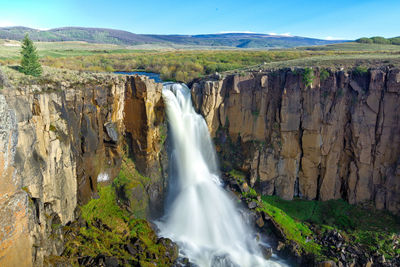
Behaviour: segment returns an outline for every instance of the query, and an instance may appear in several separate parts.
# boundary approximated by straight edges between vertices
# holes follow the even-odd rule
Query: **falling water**
[[[172,134],[173,149],[171,157],[175,167],[170,172],[171,177],[169,197],[169,204],[165,217],[158,224],[161,236],[170,238],[180,246],[181,253],[195,264],[202,267],[221,266],[283,266],[284,264],[274,261],[264,259],[252,231],[243,221],[235,205],[233,200],[221,186],[215,152],[205,121],[192,107],[190,91],[184,84],[164,84],[162,94],[166,104],[168,120]]]

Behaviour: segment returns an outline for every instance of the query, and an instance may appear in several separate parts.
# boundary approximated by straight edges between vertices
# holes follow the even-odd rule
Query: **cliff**
[[[44,77],[36,78],[25,76],[9,68],[1,68],[7,75],[0,75],[0,172],[2,181],[0,185],[0,266],[44,266],[50,256],[61,255],[67,241],[74,240],[74,234],[64,235],[63,226],[79,229],[80,207],[92,199],[100,199],[98,185],[112,185],[118,197],[118,205],[139,218],[156,216],[162,209],[167,176],[166,137],[167,133],[161,92],[162,86],[145,77],[85,73],[45,68]],[[366,71],[359,69],[353,71],[310,69],[267,71],[198,80],[191,85],[193,102],[196,108],[205,118],[220,157],[221,167],[225,173],[237,170],[245,173],[248,184],[264,195],[277,195],[285,199],[296,197],[323,200],[342,198],[353,204],[371,202],[379,209],[385,209],[399,215],[400,206],[400,70],[387,68]],[[96,220],[99,232],[109,228]],[[112,181],[116,176],[123,186],[117,187]],[[158,240],[152,232],[152,242],[170,243]],[[21,250],[26,256],[21,259]],[[85,261],[94,260],[86,256]]]
[[[78,217],[77,207],[84,204],[93,198],[98,198],[97,189],[98,183],[110,183],[112,179],[118,175],[126,143],[132,143],[137,167],[143,175],[150,177],[150,181],[145,188],[139,187],[133,197],[146,199],[159,203],[163,198],[162,194],[164,185],[160,171],[161,157],[160,133],[164,115],[153,113],[153,108],[157,106],[160,110],[161,86],[143,77],[89,74],[58,70],[46,69],[42,78],[35,78],[24,76],[7,68],[3,68],[9,78],[9,82],[3,84],[0,96],[0,171],[2,181],[0,187],[0,266],[42,266],[47,255],[60,255],[64,249],[63,234],[59,226],[68,225]],[[145,206],[148,211],[149,202]]]
[[[396,214],[400,211],[400,70],[388,68],[365,70],[359,68],[352,71],[316,69],[283,70],[248,73],[244,75],[237,74],[194,81],[192,85],[192,97],[195,107],[205,118],[211,133],[214,138],[223,170],[227,172],[235,168],[246,173],[249,183],[265,195],[276,195],[289,200],[295,197],[323,200],[343,198],[352,204],[372,201],[377,209],[386,209]]]

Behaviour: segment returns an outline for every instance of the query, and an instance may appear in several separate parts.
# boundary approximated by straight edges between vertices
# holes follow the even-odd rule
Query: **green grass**
[[[234,169],[233,169],[227,173],[229,173],[229,175],[230,175],[236,180],[240,183],[242,183],[246,180],[246,176],[245,173],[242,172],[238,170]]]
[[[314,56],[306,57],[284,61],[276,62],[272,62],[252,68],[259,68],[267,70],[287,68],[291,67],[292,68],[296,67],[301,68],[311,67],[332,68],[342,68],[346,69],[351,68],[361,63],[365,66],[372,67],[383,65],[389,65],[400,66],[400,53],[385,53],[373,52],[375,53],[335,54],[329,54],[318,56]]]
[[[346,42],[348,43],[343,43],[327,45],[320,46],[304,47],[296,48],[299,50],[323,51],[351,51],[374,52],[379,51],[383,52],[387,51],[396,52],[400,51],[400,47],[398,45],[384,44],[367,44],[352,42]]]
[[[81,207],[81,215],[83,219],[91,225],[95,219],[100,219],[102,222],[115,229],[119,228],[123,223],[129,220],[129,217],[116,203],[115,189],[111,186],[107,186],[103,187],[99,186],[99,199],[93,199],[85,205]]]
[[[373,66],[379,64],[389,64],[400,65],[400,45],[348,43],[280,50],[232,50],[177,50],[172,47],[167,49],[160,47],[145,49],[138,47],[103,44],[92,44],[81,42],[38,42],[34,44],[38,47],[41,64],[46,66],[84,71],[106,72],[143,70],[153,72],[160,73],[164,80],[177,80],[185,82],[217,72],[231,73],[235,72],[240,74],[253,69],[271,69],[291,67],[299,67],[303,68],[316,66],[325,67],[338,67],[357,66],[362,62],[367,66]],[[0,43],[0,64],[19,64],[19,47],[10,47]]]
[[[244,192],[242,193],[243,197],[248,199],[251,200],[249,199],[253,199],[257,198],[257,192],[252,188],[250,186],[248,192]]]
[[[146,218],[148,210],[148,204],[149,200],[147,195],[145,193],[137,197],[133,194],[132,195],[132,190],[138,190],[142,192],[146,192],[146,189],[151,179],[142,175],[136,170],[134,162],[129,158],[123,155],[123,159],[120,171],[117,177],[114,179],[113,184],[118,193],[118,198],[130,207],[131,211],[135,216],[137,218]]]
[[[352,244],[359,244],[372,253],[377,250],[388,259],[392,258],[396,255],[400,253],[400,249],[393,246],[393,237],[396,233],[400,233],[400,222],[398,218],[385,211],[381,211],[348,204],[343,200],[332,200],[324,202],[318,201],[312,201],[297,199],[290,201],[283,200],[275,196],[263,196],[262,199],[268,211],[276,220],[289,234],[290,238],[302,244],[302,239],[296,240],[296,233],[300,232],[301,236],[311,234],[306,230],[304,230],[306,225],[312,224],[323,230],[335,228],[342,232],[349,240]]]
[[[57,58],[63,57],[84,56],[103,54],[118,54],[131,53],[152,52],[148,49],[136,49],[132,47],[128,46],[124,46],[108,44],[97,44],[81,42],[35,42],[40,58],[48,57]],[[18,60],[20,55],[21,46],[6,46],[3,44],[7,43],[17,45],[21,44],[16,41],[7,41],[1,40],[0,45],[0,59],[4,60],[9,59]]]
[[[50,66],[68,68],[78,70],[101,71],[105,71],[109,68],[114,70],[129,71],[140,69],[146,71],[160,73],[163,80],[175,80],[187,82],[199,77],[217,72],[222,72],[265,63],[263,62],[270,62],[299,58],[316,53],[307,51],[247,51],[219,51],[179,51],[167,52],[163,51],[155,52],[116,54],[103,54],[81,57],[47,58],[42,58],[42,64]]]
[[[283,210],[290,216],[298,220],[318,224],[324,224],[336,227],[340,229],[346,229],[350,227],[355,227],[349,219],[347,214],[349,209],[353,207],[346,202],[342,200],[329,201],[325,202],[304,200],[300,199],[296,199],[292,201],[283,200],[275,196],[262,196],[263,200]]]
[[[312,254],[319,258],[323,258],[321,246],[315,242],[314,242],[313,238],[314,234],[306,224],[296,219],[291,216],[284,210],[270,203],[263,198],[263,204],[258,210],[263,211],[271,217],[279,226],[283,232],[288,243],[292,241],[296,242],[299,246],[299,254]]]

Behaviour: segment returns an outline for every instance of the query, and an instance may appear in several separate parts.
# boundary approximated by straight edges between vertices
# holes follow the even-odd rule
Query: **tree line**
[[[356,40],[356,42],[360,43],[379,44],[387,44],[400,45],[400,37],[389,38],[385,38],[380,36],[375,36],[377,37],[366,38],[368,37],[363,37]]]

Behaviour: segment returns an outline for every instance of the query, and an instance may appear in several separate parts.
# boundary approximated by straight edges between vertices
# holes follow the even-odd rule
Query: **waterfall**
[[[170,186],[168,204],[165,215],[157,224],[160,230],[160,235],[171,239],[179,245],[181,254],[195,264],[201,267],[216,266],[286,266],[277,260],[265,260],[252,230],[244,222],[232,197],[221,187],[215,150],[204,119],[196,113],[192,106],[190,91],[184,84],[169,83],[164,85],[162,93],[166,105],[167,115],[172,136],[172,151],[170,159],[173,166],[170,171]]]

